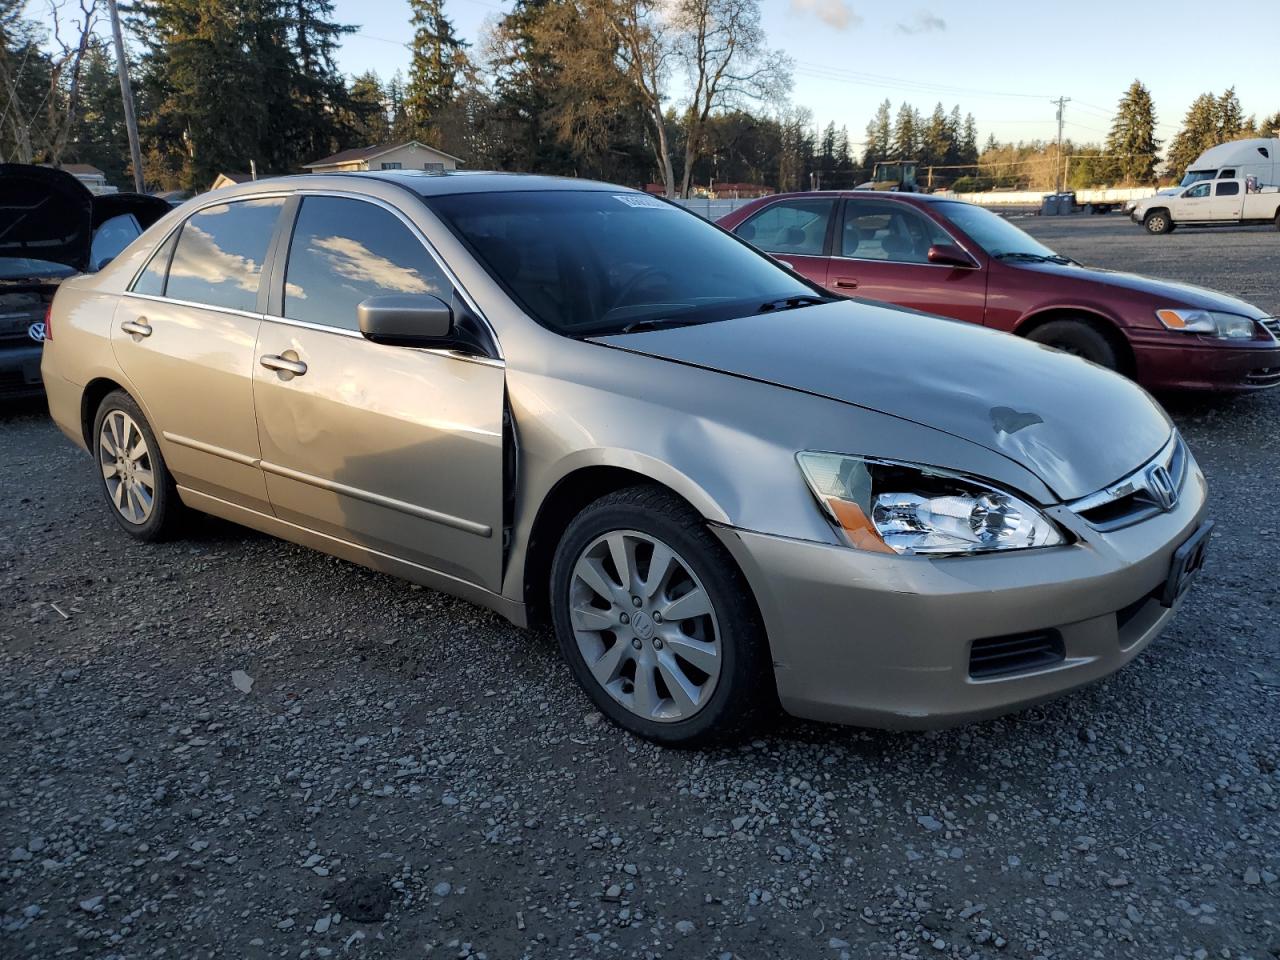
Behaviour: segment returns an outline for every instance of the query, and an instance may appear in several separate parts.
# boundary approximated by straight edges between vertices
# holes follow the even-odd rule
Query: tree
[[[891,150],[894,159],[915,159],[920,147],[920,137],[921,119],[914,107],[904,102],[899,109],[894,121]]]
[[[388,143],[391,139],[391,122],[388,113],[388,96],[375,72],[369,71],[354,78],[347,93],[349,116],[346,123],[356,141],[366,145]]]
[[[1106,142],[1105,151],[1111,158],[1108,172],[1110,177],[1128,183],[1144,183],[1152,181],[1155,175],[1156,155],[1160,144],[1155,135],[1156,116],[1150,92],[1141,82],[1135,79],[1120,100]]]
[[[1274,114],[1265,118],[1258,124],[1257,133],[1260,138],[1280,138],[1280,110]]]
[[[444,113],[456,100],[458,75],[466,67],[465,42],[456,36],[452,22],[444,13],[442,0],[410,0],[414,33],[407,100],[407,108],[414,130],[414,137],[428,142],[438,141],[438,127]]]
[[[866,142],[861,165],[869,171],[874,167],[875,163],[888,158],[892,148],[891,103],[887,98],[878,107],[866,130]]]
[[[98,41],[92,46],[86,58],[81,86],[81,105],[73,132],[67,146],[65,159],[69,162],[86,163],[101,169],[109,182],[120,183],[130,176],[129,149],[120,89],[114,59],[106,43]]]
[[[1191,166],[1201,153],[1213,146],[1248,135],[1253,125],[1245,120],[1233,87],[1218,96],[1211,93],[1200,94],[1190,105],[1181,128],[1170,144],[1167,156],[1168,172],[1178,178]]]
[[[942,103],[938,101],[931,116],[925,123],[921,137],[920,161],[926,166],[933,166],[946,164],[949,157],[953,152],[953,147],[947,114]]]
[[[768,49],[760,22],[759,0],[678,0],[671,15],[677,34],[674,46],[676,57],[686,75],[690,89],[685,125],[685,149],[681,196],[688,197],[693,168],[704,148],[704,131],[712,111],[777,100],[791,87],[790,62],[785,55]]]

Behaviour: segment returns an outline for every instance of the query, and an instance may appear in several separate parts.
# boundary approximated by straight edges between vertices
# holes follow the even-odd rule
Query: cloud
[[[856,28],[862,24],[863,18],[854,11],[852,5],[846,0],[791,0],[791,8],[796,13],[811,13],[830,26],[838,30],[845,30],[851,27]]]
[[[912,35],[933,32],[944,32],[947,28],[946,20],[926,10],[919,10],[910,22],[898,22],[897,27],[898,32]]]
[[[425,279],[413,268],[400,265],[371,251],[358,241],[347,237],[332,236],[312,239],[309,248],[318,252],[327,263],[332,271],[345,278],[406,294],[437,293],[436,286]]]

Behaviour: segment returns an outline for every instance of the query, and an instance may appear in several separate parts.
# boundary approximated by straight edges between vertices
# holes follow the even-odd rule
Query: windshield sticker
[[[634,208],[659,209],[666,209],[670,206],[662,200],[655,197],[648,196],[641,194],[631,194],[627,195],[613,195],[615,199],[628,206]]]

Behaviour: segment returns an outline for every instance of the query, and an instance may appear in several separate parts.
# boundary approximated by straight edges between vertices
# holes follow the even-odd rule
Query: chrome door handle
[[[307,371],[307,365],[299,360],[292,360],[276,355],[265,355],[260,358],[261,365],[268,369],[284,372],[297,376],[303,376]]]
[[[836,288],[847,289],[856,289],[858,286],[858,280],[851,278],[838,278],[834,280],[834,285]]]
[[[135,337],[149,337],[154,330],[144,317],[140,317],[135,321],[124,320],[120,326],[123,331]]]

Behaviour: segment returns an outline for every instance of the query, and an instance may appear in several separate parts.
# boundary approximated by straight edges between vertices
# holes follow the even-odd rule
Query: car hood
[[[1138,386],[1104,368],[1014,336],[922,314],[860,302],[848,301],[702,325],[596,338],[596,342],[637,353],[693,365],[830,398],[941,430],[1006,456],[1036,473],[1063,501],[1096,492],[1149,460],[1167,441],[1173,427],[1161,408]],[[857,454],[856,439],[850,437],[849,450],[836,451]]]
[[[1011,265],[1016,269],[1065,278],[1075,283],[1090,283],[1140,294],[1151,298],[1152,310],[1162,307],[1185,307],[1220,311],[1258,319],[1268,316],[1265,312],[1244,300],[1191,284],[1084,266],[1050,263],[1020,263]]]
[[[94,229],[116,215],[133,213],[145,229],[172,209],[162,200],[142,194],[124,193],[96,196],[73,176],[61,170],[23,164],[0,164],[0,258],[20,258],[59,263],[81,272],[88,268]]]

